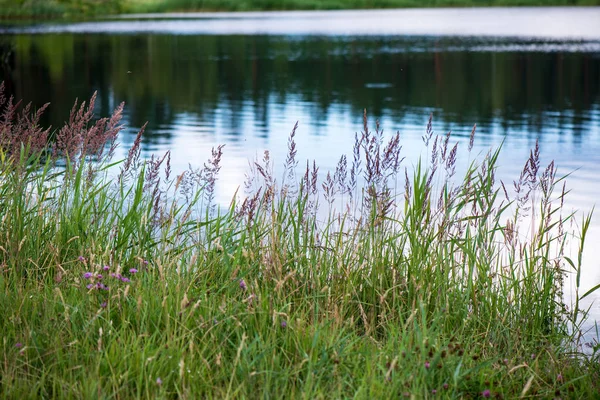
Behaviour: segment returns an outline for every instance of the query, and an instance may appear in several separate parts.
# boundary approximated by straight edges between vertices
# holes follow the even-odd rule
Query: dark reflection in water
[[[244,102],[251,102],[257,129],[267,136],[274,103],[306,102],[314,106],[314,120],[324,121],[334,104],[344,104],[358,117],[366,106],[374,117],[390,113],[398,122],[420,111],[426,115],[432,107],[440,110],[436,118],[461,124],[476,121],[481,125],[493,120],[519,127],[524,135],[536,135],[550,128],[577,136],[589,129],[589,114],[598,108],[600,93],[600,58],[597,53],[448,51],[457,48],[470,49],[456,40],[389,38],[337,38],[250,36],[84,35],[59,34],[38,36],[22,35],[2,38],[4,54],[11,47],[12,51],[2,76],[15,96],[41,104],[49,100],[53,104],[48,114],[49,122],[56,126],[63,122],[74,98],[87,98],[93,90],[99,90],[100,106],[98,113],[107,115],[116,102],[127,101],[130,124],[137,126],[149,120],[147,140],[162,138],[168,140],[177,133],[176,115],[183,112],[194,114],[209,127],[218,110],[229,110],[230,124],[221,128],[234,141],[247,114],[241,112]],[[569,113],[549,122],[542,114],[549,111],[561,114],[566,109]],[[479,41],[472,41],[471,47],[483,46]]]

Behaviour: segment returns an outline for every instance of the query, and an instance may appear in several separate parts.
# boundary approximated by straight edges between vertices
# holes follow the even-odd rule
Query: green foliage
[[[66,7],[57,0],[0,0],[0,18],[28,18],[51,17],[60,17],[67,11]]]
[[[495,6],[564,6],[587,5],[600,5],[599,0],[467,0],[350,0],[124,0],[123,5],[125,10],[131,12],[158,12],[181,11],[245,11],[268,10],[325,10],[348,9],[400,8],[411,7],[472,7]]]
[[[69,18],[95,16],[125,12],[213,11],[244,11],[267,10],[321,10],[419,7],[471,7],[494,6],[589,6],[600,5],[600,0],[420,0],[264,0],[15,0],[0,0],[0,18],[65,17]]]
[[[15,0],[0,0],[0,18],[43,18],[95,16],[107,14],[113,14],[122,12],[123,0]]]

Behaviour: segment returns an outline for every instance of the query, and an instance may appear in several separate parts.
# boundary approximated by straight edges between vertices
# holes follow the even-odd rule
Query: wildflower
[[[287,322],[284,320],[281,321],[281,326],[282,328],[286,328],[287,326]]]
[[[127,282],[126,283],[130,282],[130,279],[126,277],[122,276],[120,276],[120,280],[123,282]]]
[[[138,272],[138,270],[134,268],[132,268],[128,271],[132,274],[134,274]]]
[[[86,272],[85,274],[84,272],[83,278],[85,279],[89,279],[94,275],[90,272]]]
[[[437,394],[437,390],[435,389],[432,390],[432,395],[433,395]]]
[[[106,271],[110,270],[110,266],[106,265],[103,267],[104,272],[105,271]]]
[[[163,385],[162,384],[162,380],[159,376],[156,380],[156,384],[159,386]]]
[[[102,280],[103,278],[104,277],[100,274],[97,274],[96,277],[97,279]]]
[[[488,389],[485,390],[481,393],[484,398],[490,398],[491,394],[490,390]]]
[[[17,342],[16,344],[15,342],[15,347],[18,348],[22,348],[23,346],[23,344],[19,342]]]
[[[559,373],[557,376],[556,381],[560,383],[564,382],[563,381],[563,377],[562,374]]]
[[[86,260],[85,257],[81,256],[79,256],[78,259],[78,261],[83,262],[87,261]]]
[[[246,290],[247,288],[246,284],[243,279],[241,281],[240,279],[239,285],[242,290]]]
[[[92,289],[94,285],[93,284],[89,284],[85,287],[88,289]]]
[[[100,305],[101,308],[106,308],[107,306],[107,302],[102,302]]]
[[[443,389],[447,390],[449,388],[449,384],[447,383],[445,383],[442,385]]]
[[[424,365],[426,369],[429,369],[430,368],[430,364],[429,361],[426,361]]]
[[[143,261],[143,265],[147,266],[149,262],[148,261],[144,259]]]
[[[110,273],[110,276],[114,278],[120,278],[120,274],[114,273]]]

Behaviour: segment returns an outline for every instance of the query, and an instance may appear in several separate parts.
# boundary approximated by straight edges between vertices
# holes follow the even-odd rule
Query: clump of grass
[[[584,312],[564,303],[562,291],[566,270],[581,267],[564,253],[572,234],[565,232],[565,223],[575,216],[562,213],[564,190],[553,163],[542,169],[536,146],[516,183],[515,199],[495,177],[499,149],[470,164],[461,178],[456,175],[459,146],[451,144],[451,135],[435,137],[430,119],[424,138],[431,156],[413,166],[404,165],[400,134],[386,138],[377,123],[371,132],[366,114],[350,160],[342,156],[335,170],[323,175],[313,161],[300,171],[294,129],[290,136],[284,174],[278,181],[268,152],[250,169],[244,195],[234,199],[228,209],[214,208],[213,195],[223,148],[216,148],[203,168],[172,175],[169,155],[141,161],[142,129],[124,162],[110,161],[122,110],[120,106],[110,118],[94,122],[91,107],[75,106],[67,126],[53,133],[38,127],[39,112],[18,111],[9,100],[0,120],[0,323],[1,332],[0,395],[4,397],[191,397],[246,398],[281,396],[316,398],[326,397],[509,398],[520,396],[592,398],[598,391],[598,354],[582,356],[575,344]],[[587,216],[578,235],[582,245],[589,222]]]

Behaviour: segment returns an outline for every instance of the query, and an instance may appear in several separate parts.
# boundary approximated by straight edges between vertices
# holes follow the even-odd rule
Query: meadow
[[[81,18],[122,13],[144,13],[194,11],[254,11],[277,10],[325,10],[424,7],[466,7],[511,6],[595,6],[600,5],[600,0],[447,0],[291,0],[0,0],[0,18]]]
[[[113,160],[121,126],[122,104],[107,119],[93,116],[95,96],[86,103],[76,103],[63,128],[44,130],[39,121],[46,107],[36,110],[5,97],[0,85],[0,321],[0,398],[394,398],[594,398],[600,391],[600,349],[597,343],[581,343],[581,328],[587,314],[578,303],[595,289],[566,300],[562,288],[571,273],[578,288],[581,256],[591,215],[564,212],[565,178],[557,177],[555,164],[540,165],[539,147],[534,148],[511,188],[494,178],[501,147],[481,156],[470,154],[477,127],[464,149],[449,135],[435,136],[429,122],[422,139],[430,155],[413,166],[404,161],[400,134],[384,136],[377,122],[370,122],[365,111],[363,131],[357,134],[353,154],[342,155],[335,171],[324,173],[313,162],[300,160],[292,129],[283,174],[276,175],[268,152],[251,164],[246,183],[227,208],[213,203],[223,149],[217,146],[201,168],[172,172],[169,153],[146,160],[140,156],[145,134],[141,129],[125,160]],[[464,174],[457,175],[458,156],[472,160]]]

